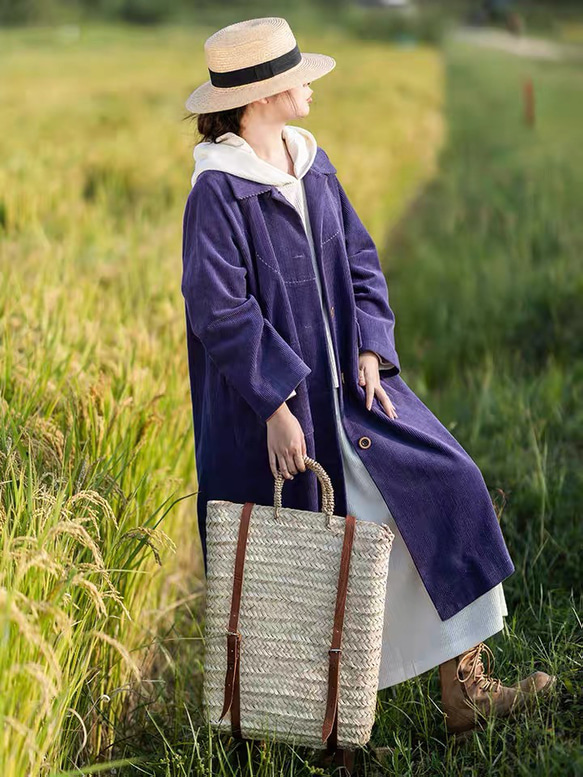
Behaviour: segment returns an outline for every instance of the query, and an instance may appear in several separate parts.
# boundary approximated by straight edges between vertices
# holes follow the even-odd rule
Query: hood
[[[289,174],[260,158],[244,138],[233,132],[227,132],[217,138],[216,142],[204,141],[197,144],[194,148],[193,155],[196,164],[190,181],[193,187],[197,178],[205,170],[219,170],[261,183],[271,184],[277,186],[297,182],[309,170],[316,155],[318,147],[314,135],[301,126],[285,125],[282,134],[294,163],[295,176]]]

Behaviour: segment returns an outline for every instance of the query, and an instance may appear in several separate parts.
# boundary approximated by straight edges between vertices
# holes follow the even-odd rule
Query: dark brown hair
[[[198,133],[202,136],[202,141],[208,141],[215,142],[219,136],[227,132],[233,132],[239,135],[240,129],[241,121],[247,107],[247,105],[239,107],[210,113],[191,114],[184,118],[196,120]]]

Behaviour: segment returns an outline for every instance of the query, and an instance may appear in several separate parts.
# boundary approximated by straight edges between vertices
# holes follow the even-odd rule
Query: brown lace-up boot
[[[446,727],[449,732],[465,738],[491,714],[506,716],[523,708],[538,694],[547,694],[555,683],[556,678],[538,670],[511,687],[504,686],[500,680],[490,676],[490,667],[494,660],[493,651],[482,641],[473,648],[439,665],[443,711],[446,713]],[[486,672],[481,659],[482,652],[486,652],[488,667]]]

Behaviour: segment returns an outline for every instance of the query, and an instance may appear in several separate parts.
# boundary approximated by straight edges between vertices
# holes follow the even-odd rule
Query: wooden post
[[[524,108],[524,119],[526,124],[533,127],[535,123],[535,108],[534,89],[532,79],[529,77],[525,79],[523,86]]]

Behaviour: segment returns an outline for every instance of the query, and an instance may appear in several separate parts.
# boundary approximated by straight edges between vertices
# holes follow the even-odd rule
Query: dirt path
[[[518,36],[506,31],[493,28],[477,28],[462,26],[450,33],[453,38],[477,45],[502,50],[520,56],[538,59],[554,60],[555,61],[574,58],[583,60],[583,47],[571,44],[560,43],[547,39],[528,36]]]

